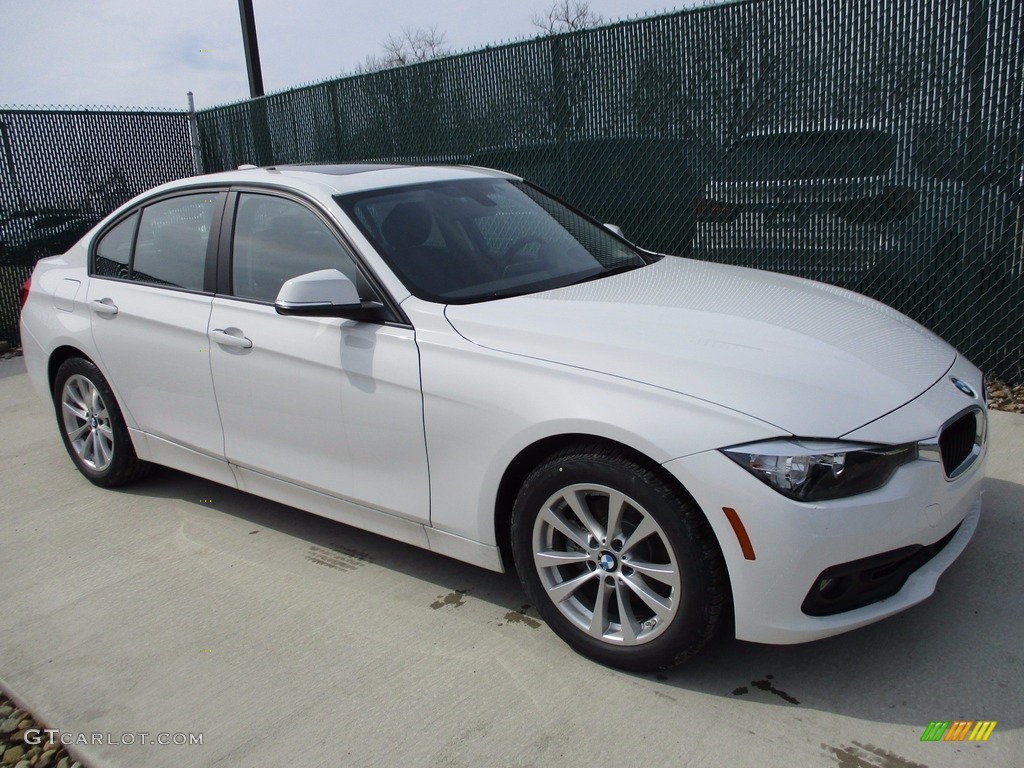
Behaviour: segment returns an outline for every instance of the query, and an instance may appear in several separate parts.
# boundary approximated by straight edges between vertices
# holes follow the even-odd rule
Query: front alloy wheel
[[[580,653],[606,664],[636,672],[672,666],[693,656],[716,632],[726,605],[727,591],[724,562],[713,532],[695,503],[666,477],[616,450],[597,445],[584,445],[558,452],[532,471],[519,493],[513,511],[512,544],[522,585],[551,629]]]
[[[660,635],[668,626],[678,607],[681,589],[679,568],[667,535],[651,514],[637,501],[612,488],[595,484],[575,484],[559,490],[545,502],[536,518],[533,529],[533,560],[542,585],[551,601],[565,618],[592,637],[607,643],[633,646],[645,643]]]

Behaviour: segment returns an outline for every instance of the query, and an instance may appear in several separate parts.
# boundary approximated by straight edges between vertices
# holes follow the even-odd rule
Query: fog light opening
[[[818,586],[819,595],[826,600],[833,600],[840,596],[844,591],[844,578],[827,578],[820,579]]]

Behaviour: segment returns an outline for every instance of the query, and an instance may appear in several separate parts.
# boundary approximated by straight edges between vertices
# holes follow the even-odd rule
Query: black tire
[[[726,570],[720,548],[708,522],[694,502],[659,475],[617,451],[596,444],[578,446],[558,452],[535,468],[522,487],[513,508],[512,543],[518,574],[528,596],[553,631],[578,652],[603,664],[631,671],[648,671],[674,666],[692,657],[717,633],[728,601]],[[609,532],[609,508],[622,510],[614,516]]]
[[[67,451],[78,470],[95,485],[108,488],[127,485],[137,481],[150,473],[154,466],[137,458],[121,412],[112,391],[103,375],[93,363],[83,358],[69,358],[58,368],[52,394],[59,431]]]

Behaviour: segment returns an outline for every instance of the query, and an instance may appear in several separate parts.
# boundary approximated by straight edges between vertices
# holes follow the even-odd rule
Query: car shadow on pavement
[[[505,611],[523,612],[526,598],[514,573],[497,573],[311,513],[171,469],[160,467],[148,480],[117,490],[122,493],[146,497],[189,500],[198,499],[197,506],[247,521],[256,529],[269,529],[308,543],[307,559],[331,561],[333,552],[343,558],[348,553],[395,572],[438,585],[439,594],[472,594],[473,598],[489,602]],[[206,540],[205,545],[231,551],[228,544]],[[535,610],[526,610],[538,621]]]
[[[982,519],[971,545],[941,578],[934,596],[904,613],[847,634],[810,643],[788,646],[768,646],[719,637],[687,664],[657,673],[631,675],[656,687],[681,689],[757,705],[815,709],[850,717],[925,727],[931,719],[997,719],[1001,730],[1024,725],[1024,645],[1024,613],[1018,609],[1024,589],[1024,552],[1019,545],[1024,529],[1018,510],[1024,497],[1023,485],[989,478]],[[439,597],[431,607],[461,605],[464,598],[491,604],[510,621],[524,621],[536,629],[543,626],[512,573],[500,574],[172,470],[160,469],[152,478],[119,492],[151,498],[202,499],[198,506],[244,520],[256,530],[270,529],[308,544],[326,560],[356,555],[390,571],[435,585]],[[205,546],[230,548],[230,542],[204,541]],[[551,644],[561,642],[551,633]]]

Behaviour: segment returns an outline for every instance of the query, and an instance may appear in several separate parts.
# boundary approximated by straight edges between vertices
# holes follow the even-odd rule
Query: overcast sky
[[[237,0],[0,0],[0,106],[95,106],[184,108],[191,89],[198,109],[249,97]],[[265,88],[267,93],[352,72],[368,55],[380,53],[381,41],[405,28],[437,26],[454,52],[537,35],[530,18],[550,6],[550,0],[383,0],[356,2],[341,0],[253,0]],[[591,8],[609,21],[665,12],[665,0],[591,0]],[[694,6],[694,0],[681,0],[668,6],[669,10]]]

